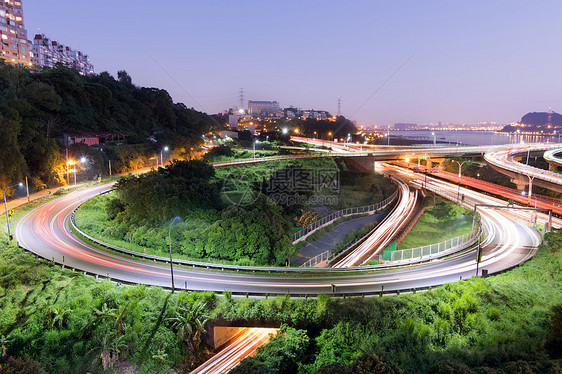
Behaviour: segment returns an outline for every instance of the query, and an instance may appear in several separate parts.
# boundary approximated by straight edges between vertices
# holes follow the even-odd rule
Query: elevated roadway
[[[557,148],[555,149],[551,149],[544,152],[543,157],[549,164],[550,166],[550,170],[553,171],[557,170],[558,167],[562,166],[562,159],[558,155],[562,152],[562,148]]]
[[[541,155],[545,151],[561,148],[561,144],[538,144],[521,145],[514,147],[501,149],[488,152],[484,155],[485,161],[496,170],[506,175],[510,176],[512,180],[521,191],[527,185],[531,185],[530,191],[532,191],[532,185],[537,185],[557,192],[562,193],[562,174],[533,167],[517,161],[516,158],[524,158],[532,152],[540,152]]]

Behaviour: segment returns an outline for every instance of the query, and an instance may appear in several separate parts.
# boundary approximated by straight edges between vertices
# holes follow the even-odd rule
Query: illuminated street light
[[[161,151],[160,155],[161,167],[163,167],[163,152],[166,151],[166,152],[169,150],[168,146],[165,146]]]
[[[288,129],[287,128],[283,128],[282,132],[284,135],[288,134]]]
[[[77,164],[72,160],[68,160],[67,163],[67,169],[68,171],[68,166],[72,165],[73,166],[74,182],[74,186],[76,189],[76,168],[75,164]]]
[[[457,162],[459,161],[453,160],[452,161],[457,163],[459,166],[458,178],[461,178],[461,174],[462,166],[464,163],[468,162],[468,159],[467,161],[463,161],[462,163]]]
[[[7,225],[8,232],[8,236],[9,240],[12,240],[12,237],[10,231],[9,219],[8,214],[6,197],[6,193],[8,189],[18,186],[19,187],[23,186],[23,185],[20,181],[20,183],[9,186],[8,187],[4,189],[3,194],[5,206],[5,210]]]

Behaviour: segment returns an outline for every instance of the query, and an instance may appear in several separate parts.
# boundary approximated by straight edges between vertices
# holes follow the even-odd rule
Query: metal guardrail
[[[330,214],[320,219],[305,227],[300,231],[293,234],[293,245],[319,229],[330,224],[339,218],[366,213],[370,214],[386,207],[396,199],[398,192],[397,188],[388,198],[378,203],[365,206],[343,209]]]
[[[333,250],[329,249],[329,250],[323,252],[316,256],[311,258],[301,265],[301,267],[314,267],[320,263],[324,261],[330,260],[335,255]],[[363,237],[354,241],[354,242],[350,243],[344,248],[340,251],[338,253],[344,252],[348,250],[354,246],[365,238],[368,234],[369,236],[370,232]]]
[[[476,242],[482,233],[482,229],[480,223],[476,227],[468,233],[437,243],[424,246],[401,250],[389,251],[383,251],[383,253],[377,257],[380,264],[387,261],[394,262],[409,262],[412,260],[430,259],[457,252],[470,246]]]
[[[237,165],[249,164],[269,161],[284,160],[301,159],[312,158],[335,157],[347,157],[368,156],[372,155],[368,152],[352,152],[346,153],[330,152],[325,154],[313,155],[300,155],[278,156],[264,157],[243,159],[228,161],[220,161],[212,163],[213,166],[218,167]]]
[[[248,266],[230,265],[200,262],[178,259],[173,259],[173,264],[181,265],[195,268],[220,271],[237,271],[272,273],[296,273],[309,272],[313,273],[332,272],[345,272],[368,271],[375,270],[385,266],[380,266],[376,265],[372,266],[352,267],[344,268],[308,268],[304,269],[301,267],[288,268],[278,267],[264,267]],[[99,246],[136,258],[157,262],[170,263],[169,257],[163,257],[136,252],[115,246],[101,241],[86,234],[77,227],[74,221],[74,216],[79,207],[72,212],[69,221],[72,229],[85,239]]]

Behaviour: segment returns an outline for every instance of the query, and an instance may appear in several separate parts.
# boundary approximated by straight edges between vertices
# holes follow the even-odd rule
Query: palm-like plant
[[[61,308],[57,306],[53,306],[49,308],[49,329],[51,329],[56,325],[58,325],[59,330],[60,329],[62,328],[67,316],[72,313],[72,309],[67,309]]]
[[[193,353],[198,347],[202,333],[206,332],[204,325],[209,320],[209,316],[205,312],[206,303],[204,303],[199,300],[185,307],[180,307],[175,316],[169,319],[172,323],[172,327],[176,332],[179,339],[185,341],[189,350]]]
[[[6,336],[2,335],[0,338],[1,354],[2,359],[5,360],[7,356],[7,345],[9,342],[9,341]]]

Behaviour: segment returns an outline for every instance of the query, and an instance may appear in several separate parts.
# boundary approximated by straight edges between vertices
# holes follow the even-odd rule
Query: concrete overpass
[[[556,149],[552,149],[545,152],[544,151],[543,157],[549,164],[549,169],[550,171],[554,171],[558,170],[558,167],[562,166],[562,158],[558,157],[557,155],[561,153],[562,153],[562,148],[558,148]]]
[[[522,160],[535,155],[542,155],[546,151],[556,150],[561,148],[561,144],[539,144],[518,145],[520,146],[487,152],[484,157],[485,161],[494,169],[510,177],[519,190],[523,190],[525,186],[530,185],[529,191],[532,191],[532,186],[537,185],[557,192],[562,193],[562,174],[537,168],[518,162],[518,160]]]
[[[340,143],[317,139],[298,137],[291,137],[291,141],[302,143],[311,144],[320,147],[328,147],[334,151],[325,153],[326,156],[338,156],[351,158],[365,169],[370,170],[374,170],[376,161],[401,160],[416,158],[425,158],[430,164],[432,159],[440,159],[448,157],[483,157],[484,154],[491,149],[490,146],[442,146],[438,145],[410,146],[398,146],[370,145],[346,143]],[[505,145],[500,147],[492,147],[494,149],[504,149]]]

